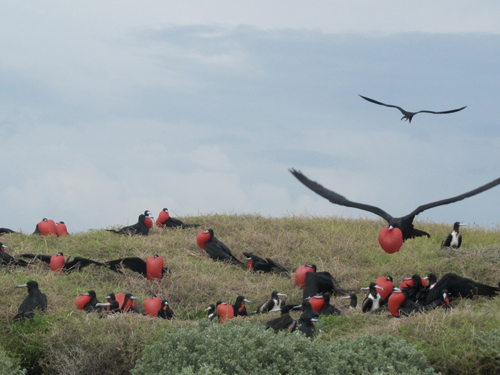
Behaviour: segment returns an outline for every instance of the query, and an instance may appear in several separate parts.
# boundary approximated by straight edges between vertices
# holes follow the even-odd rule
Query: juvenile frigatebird
[[[460,225],[461,226],[467,226],[468,224],[461,223],[459,222],[455,222],[453,228],[453,230],[446,238],[441,244],[441,248],[448,247],[454,248],[456,249],[460,248],[462,241],[462,236],[459,232]]]
[[[147,278],[152,279],[152,278],[148,276],[148,262],[145,261],[138,257],[127,257],[118,259],[104,262],[103,265],[108,266],[112,270],[119,273],[123,273],[121,268],[127,268],[133,271],[138,273]],[[166,274],[168,275],[171,271],[166,267],[162,267],[161,272],[161,278]],[[154,257],[150,257],[147,259],[151,258],[155,259],[160,257],[156,254]],[[151,275],[152,270],[149,270]],[[152,262],[149,263],[152,264]]]
[[[388,107],[396,108],[402,112],[403,116],[401,120],[405,119],[405,121],[408,120],[410,124],[413,117],[413,116],[419,113],[444,114],[445,114],[457,112],[462,110],[467,107],[466,106],[456,109],[445,111],[438,112],[426,110],[421,110],[417,112],[409,112],[398,106],[386,104],[377,101],[366,97],[361,95],[359,95],[359,96],[368,101],[376,104]]]
[[[149,233],[149,228],[146,224],[146,219],[147,219],[146,215],[142,214],[138,216],[138,222],[132,225],[123,227],[122,228],[118,230],[110,229],[106,229],[106,231],[110,231],[110,232],[118,234],[139,235],[148,235]]]
[[[230,249],[222,242],[215,237],[213,229],[208,229],[207,231],[203,231],[198,234],[197,241],[198,245],[207,252],[207,253],[212,259],[222,261],[226,261],[232,264],[239,264],[243,263],[234,257]]]
[[[273,291],[271,295],[271,299],[268,300],[259,306],[256,312],[257,313],[266,313],[274,311],[278,311],[280,310],[283,303],[283,301],[278,297],[282,296],[286,297],[286,294],[279,293],[278,291]]]
[[[244,259],[248,261],[247,267],[255,272],[259,272],[268,273],[276,271],[281,273],[289,278],[291,277],[287,269],[275,261],[270,258],[266,258],[264,259],[252,253],[248,252],[243,252],[246,258]]]
[[[47,307],[47,299],[46,295],[39,290],[39,286],[36,281],[30,280],[25,284],[21,285],[17,285],[16,288],[22,288],[26,287],[28,292],[28,296],[24,300],[20,306],[19,305],[18,314],[12,320],[17,321],[26,318],[33,318],[36,310],[45,311]]]
[[[6,253],[5,254],[5,249],[8,249],[8,247],[2,243],[0,243],[0,264],[5,265],[11,265],[26,266],[29,264],[28,263],[21,259],[17,259]]]
[[[198,227],[201,225],[197,224],[189,224],[185,223],[178,219],[171,217],[167,208],[163,208],[162,213],[161,211],[156,221],[156,225],[161,228],[181,228],[181,229]]]
[[[93,264],[100,266],[104,266],[105,264],[90,259],[84,258],[77,256],[70,261],[71,256],[63,263],[61,271],[66,272],[71,272],[76,270],[80,271],[80,270]],[[33,254],[25,253],[20,256],[31,259],[36,259],[40,260],[45,263],[51,264],[51,260],[54,256],[39,254]],[[56,256],[63,256],[63,252],[59,252]]]
[[[428,233],[414,228],[413,223],[415,216],[424,211],[431,208],[456,202],[478,194],[494,187],[500,184],[500,178],[486,184],[468,192],[454,197],[422,205],[407,215],[402,217],[394,217],[378,207],[351,201],[338,193],[328,190],[318,183],[309,179],[299,171],[290,168],[290,171],[299,181],[319,195],[327,199],[332,203],[348,207],[357,208],[363,210],[368,211],[381,217],[388,222],[389,228],[383,228],[379,234],[379,243],[384,250],[390,253],[398,251],[404,241],[410,238],[424,236],[431,237]],[[386,238],[393,242],[388,245],[384,245]],[[395,239],[399,240],[397,244],[393,247]]]

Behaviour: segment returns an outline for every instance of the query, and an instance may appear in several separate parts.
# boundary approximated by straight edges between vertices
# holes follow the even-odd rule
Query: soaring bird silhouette
[[[123,227],[122,228],[118,230],[110,229],[106,229],[106,231],[110,231],[110,232],[118,234],[141,235],[148,235],[149,233],[149,228],[146,224],[146,219],[148,219],[145,214],[141,214],[138,218],[138,222],[132,225]]]
[[[47,299],[46,295],[39,290],[39,286],[36,281],[30,280],[25,284],[21,285],[17,285],[16,288],[22,288],[26,287],[28,291],[28,296],[24,300],[19,307],[17,315],[12,319],[15,321],[21,320],[25,318],[33,318],[36,310],[45,311],[47,307]]]
[[[459,232],[460,225],[461,226],[467,226],[468,224],[461,223],[459,222],[455,222],[453,228],[453,230],[446,238],[441,244],[441,248],[447,247],[451,247],[456,249],[460,248],[462,241],[462,236]]]
[[[348,207],[357,208],[363,210],[368,211],[381,217],[388,222],[389,227],[382,229],[379,235],[379,241],[384,250],[389,251],[382,246],[381,235],[386,236],[397,227],[395,237],[401,237],[399,246],[396,251],[400,248],[403,242],[408,239],[416,237],[425,236],[430,237],[429,234],[421,230],[414,228],[413,223],[415,216],[424,211],[431,208],[456,202],[478,194],[494,187],[500,184],[500,178],[486,184],[468,192],[457,196],[422,205],[418,207],[413,211],[407,215],[400,217],[394,217],[383,210],[377,207],[365,204],[354,202],[335,192],[328,190],[316,182],[309,179],[299,171],[290,168],[290,172],[301,182],[310,189],[319,195],[327,199],[332,203]]]
[[[419,113],[444,114],[445,114],[457,112],[462,110],[467,107],[466,106],[456,109],[445,111],[438,112],[426,110],[421,110],[417,112],[409,112],[398,106],[386,104],[377,101],[366,97],[361,95],[358,95],[362,98],[370,102],[380,105],[388,107],[396,108],[402,112],[403,116],[401,120],[405,119],[405,121],[408,120],[410,124],[413,117],[413,116]]]
[[[185,223],[178,219],[171,217],[167,208],[163,208],[162,213],[161,211],[156,221],[156,225],[161,228],[161,227],[168,228],[181,228],[181,229],[198,227],[201,225],[197,224],[189,224]]]
[[[264,259],[252,253],[248,252],[243,252],[243,253],[248,261],[247,267],[253,271],[258,272],[269,273],[275,271],[279,272],[290,278],[290,275],[287,269],[282,266],[270,258],[266,258]]]
[[[5,265],[11,265],[26,266],[29,264],[28,263],[21,259],[17,259],[6,253],[5,254],[5,249],[8,249],[8,247],[2,243],[0,243],[0,264]]]
[[[103,265],[108,266],[112,270],[119,273],[123,273],[121,268],[127,268],[142,275],[143,276],[148,278],[148,262],[145,261],[138,257],[126,257],[118,259],[104,262]],[[170,271],[167,267],[163,267],[161,273],[162,278],[165,274],[169,275]],[[156,255],[152,258],[157,258],[160,256]]]
[[[104,266],[105,264],[85,258],[80,257],[76,256],[70,262],[70,257],[63,263],[62,268],[62,272],[71,272],[76,270],[80,271],[80,270],[93,264],[100,266]],[[25,253],[20,256],[31,259],[36,259],[40,260],[45,263],[51,264],[51,260],[54,256],[39,254],[33,254]],[[63,252],[59,252],[56,256],[63,256]]]
[[[212,259],[222,261],[226,261],[232,264],[242,264],[238,259],[234,257],[230,249],[222,242],[215,237],[213,229],[208,229],[207,231],[203,231],[199,233],[197,238],[197,242],[200,248],[204,249],[207,253]]]

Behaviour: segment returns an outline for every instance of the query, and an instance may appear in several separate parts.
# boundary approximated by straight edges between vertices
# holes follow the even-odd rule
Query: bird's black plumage
[[[174,313],[172,309],[171,309],[167,300],[163,300],[162,302],[162,306],[158,312],[157,316],[161,318],[170,320],[173,319],[174,315]]]
[[[90,259],[77,256],[70,260],[71,256],[65,262],[62,270],[65,272],[71,272],[76,270],[80,271],[80,270],[93,264],[99,266],[103,266],[106,264],[99,262]],[[50,264],[52,256],[48,255],[40,254],[32,254],[26,253],[21,255],[22,257],[41,260],[42,262]],[[56,255],[63,255],[63,253],[61,252]]]
[[[320,297],[324,299],[324,304],[322,308],[320,309],[319,314],[322,315],[341,315],[341,311],[334,306],[330,304],[330,300],[331,298],[329,294],[324,294]],[[317,298],[316,295],[315,297],[311,297],[313,298]]]
[[[146,217],[147,219],[146,215],[142,214],[138,216],[138,222],[132,225],[128,226],[126,226],[118,230],[108,229],[105,230],[118,234],[139,235],[148,235],[149,233],[149,229],[147,225],[145,223]]]
[[[296,306],[296,305],[290,304],[281,306],[281,313],[280,317],[271,320],[265,323],[266,329],[271,328],[273,329],[275,333],[282,330],[292,332],[296,329],[298,322],[291,317],[289,313],[293,310],[300,309],[301,305]]]
[[[448,273],[443,276],[435,285],[432,289],[428,290],[425,297],[424,304],[428,304],[441,298],[442,290],[447,290],[450,298],[471,298],[474,296],[481,296],[494,297],[500,293],[499,287],[490,286],[485,284],[479,283],[473,280],[452,273]]]
[[[234,312],[234,316],[248,316],[248,313],[246,308],[245,303],[252,303],[252,301],[247,300],[244,296],[240,295],[241,296],[238,296],[233,307]]]
[[[362,304],[362,310],[364,313],[369,312],[373,312],[377,310],[381,306],[383,299],[379,293],[378,294],[377,289],[384,289],[380,287],[375,283],[373,282],[371,283],[370,283],[369,287],[363,288],[361,289],[366,289],[370,290],[367,296],[364,300]]]
[[[298,326],[297,330],[301,332],[306,335],[307,338],[312,337],[316,329],[315,328],[314,322],[318,321],[317,317],[318,315],[315,311],[311,310],[311,311],[304,312],[300,317],[298,322]]]
[[[17,233],[16,232],[8,228],[0,228],[0,235],[13,233]]]
[[[36,310],[45,311],[47,307],[47,299],[46,295],[39,290],[39,286],[36,281],[30,280],[25,284],[21,285],[17,285],[16,288],[20,288],[27,287],[28,295],[23,301],[19,307],[17,315],[12,319],[15,321],[21,320],[25,318],[33,318]]]
[[[401,120],[405,119],[405,121],[407,120],[411,123],[413,116],[419,113],[443,114],[447,114],[457,112],[462,110],[467,107],[466,106],[456,109],[444,111],[436,112],[437,111],[422,110],[415,112],[409,112],[398,106],[387,104],[382,103],[373,99],[371,99],[361,95],[358,95],[362,98],[372,103],[388,107],[390,107],[398,109],[403,115],[402,119]]]
[[[234,257],[230,249],[222,242],[215,237],[212,229],[210,229],[206,232],[210,234],[210,238],[204,243],[205,250],[210,257],[215,260],[226,261],[232,264],[243,264],[235,257]]]
[[[459,232],[459,230],[460,226],[464,226],[468,224],[463,224],[459,222],[455,222],[453,228],[452,232],[444,239],[441,245],[441,248],[449,247],[457,249],[460,248],[462,241],[462,236]]]
[[[330,273],[326,271],[319,272],[306,272],[305,277],[303,292],[303,298],[311,297],[311,296],[324,294],[327,293],[331,293],[337,296],[338,292],[336,287],[337,283],[336,281]]]
[[[270,258],[266,258],[264,259],[252,253],[248,252],[243,252],[247,260],[251,261],[251,267],[252,271],[259,272],[268,273],[273,272],[277,272],[281,273],[289,278],[291,277],[287,269],[275,261]]]
[[[103,310],[97,306],[96,305],[100,303],[101,303],[97,298],[95,291],[91,290],[87,292],[79,295],[82,296],[88,296],[92,299],[84,306],[83,310],[87,312],[91,312]]]
[[[357,296],[355,293],[351,293],[350,295],[344,297],[340,297],[340,299],[350,299],[350,301],[349,305],[345,306],[342,306],[342,308],[349,309],[353,309],[357,308]]]
[[[206,311],[208,315],[207,317],[209,320],[213,320],[214,318],[218,317],[217,309],[215,308],[222,302],[218,301],[217,304],[217,306],[213,304],[211,304],[203,311]]]
[[[0,264],[5,265],[11,265],[26,266],[29,264],[28,263],[21,259],[17,259],[13,257],[5,252],[5,249],[8,249],[8,247],[2,243],[0,243]]]
[[[348,207],[356,208],[370,212],[381,217],[388,222],[390,228],[398,228],[402,231],[403,241],[413,237],[426,236],[431,237],[428,233],[414,228],[413,223],[415,216],[424,211],[431,208],[456,202],[478,194],[494,187],[500,184],[500,178],[493,181],[468,192],[454,197],[441,200],[419,206],[409,214],[401,217],[394,217],[378,207],[351,201],[337,193],[329,190],[316,182],[309,179],[299,171],[290,168],[290,171],[297,179],[314,192],[330,201],[332,203]]]
[[[119,273],[122,273],[122,268],[126,268],[138,273],[147,278],[147,262],[138,257],[126,257],[118,259],[104,262],[103,261],[103,265],[108,266],[112,270]],[[167,267],[163,267],[162,272],[162,276],[171,272]],[[155,257],[159,257],[156,254]]]
[[[179,228],[183,229],[190,228],[200,227],[200,224],[193,224],[185,223],[178,219],[171,217],[167,208],[164,208],[162,211],[166,213],[168,217],[164,220],[160,222],[160,216],[157,220],[157,225],[162,227],[165,228]]]
[[[281,299],[278,297],[282,296],[286,297],[286,294],[279,293],[278,291],[273,291],[271,295],[271,298],[262,304],[258,307],[256,313],[267,313],[273,311],[278,311],[280,310],[283,303]]]

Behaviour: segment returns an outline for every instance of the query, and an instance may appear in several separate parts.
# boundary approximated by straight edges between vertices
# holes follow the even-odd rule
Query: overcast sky
[[[351,200],[378,206],[395,216],[403,216],[422,204],[461,194],[500,177],[500,133],[498,109],[500,94],[500,3],[496,1],[348,1],[225,1],[85,1],[19,1],[0,4],[0,130],[2,166],[0,184],[0,226],[31,233],[42,217],[65,221],[70,232],[136,223],[138,215],[148,208],[156,216],[164,206],[175,216],[222,213],[259,213],[266,216],[303,215],[377,218],[373,214],[333,205],[304,187],[287,170],[292,167]],[[458,221],[489,227],[499,226],[499,187],[467,200],[423,212],[418,219],[447,223]],[[410,125],[396,109],[379,106],[360,99],[359,94],[414,111],[425,109],[439,111],[468,106],[464,111],[446,115],[417,114]]]

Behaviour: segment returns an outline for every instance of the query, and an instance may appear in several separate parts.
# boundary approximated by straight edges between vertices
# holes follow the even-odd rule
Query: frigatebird
[[[103,265],[108,266],[112,270],[119,273],[123,273],[121,268],[127,268],[142,275],[143,276],[148,278],[148,263],[140,258],[138,257],[126,257],[118,259],[104,262]],[[166,267],[162,267],[161,272],[161,278],[166,274],[168,275],[171,271]],[[154,259],[159,258],[159,256],[155,254]]]
[[[286,294],[279,293],[278,291],[273,291],[271,295],[271,299],[268,300],[259,306],[256,312],[257,313],[266,313],[274,311],[278,311],[280,310],[283,303],[283,301],[278,297],[282,296],[286,297]]]
[[[330,201],[332,203],[348,207],[357,208],[363,210],[368,211],[381,217],[388,222],[389,227],[382,229],[379,235],[379,241],[382,247],[381,235],[388,236],[392,230],[396,228],[402,233],[393,236],[401,237],[399,247],[395,250],[389,251],[383,247],[387,252],[398,251],[404,241],[411,238],[423,236],[431,237],[429,234],[421,230],[414,228],[413,223],[415,216],[424,211],[431,208],[456,202],[478,194],[494,187],[500,184],[500,178],[497,179],[475,189],[460,195],[426,204],[420,206],[410,213],[401,217],[394,217],[383,210],[374,206],[350,201],[342,195],[327,189],[318,183],[309,179],[299,171],[290,168],[290,171],[297,179],[314,192]]]
[[[357,304],[357,296],[355,293],[351,293],[351,294],[347,296],[341,297],[338,299],[350,299],[351,301],[349,305],[340,307],[343,309],[355,309],[358,307]]]
[[[320,298],[324,300],[324,304],[320,310],[319,309],[319,314],[322,315],[341,315],[341,311],[334,306],[330,304],[330,295],[328,294],[323,294],[320,296],[313,296],[314,299]]]
[[[138,222],[132,225],[123,227],[122,228],[118,230],[110,229],[106,229],[106,232],[107,231],[118,234],[139,235],[148,235],[149,233],[149,228],[146,224],[147,215],[141,214],[138,218]]]
[[[204,249],[207,253],[212,259],[222,261],[226,261],[232,264],[241,264],[242,262],[235,258],[232,253],[230,249],[222,242],[215,237],[213,229],[208,229],[207,231],[203,231],[198,234],[197,241],[199,246]]]
[[[468,224],[461,223],[459,222],[455,222],[453,228],[453,230],[446,238],[441,244],[441,248],[448,247],[454,248],[456,249],[460,248],[462,241],[462,236],[459,232],[459,227],[462,226],[467,226]]]
[[[218,316],[217,313],[217,306],[222,302],[218,300],[217,305],[211,304],[203,311],[206,311],[208,315],[207,318],[210,320],[212,320]]]
[[[96,292],[92,290],[89,291],[85,293],[79,294],[79,296],[87,296],[88,300],[83,307],[83,310],[90,313],[91,312],[98,311],[101,309],[96,305],[100,303],[102,303],[97,299]]]
[[[367,296],[364,300],[362,304],[362,310],[364,313],[369,312],[373,312],[377,310],[382,305],[383,299],[381,295],[377,291],[377,289],[383,290],[383,288],[379,286],[373,281],[368,287],[360,288],[363,290],[370,290]]]
[[[330,273],[326,271],[317,272],[316,265],[309,265],[315,272],[306,272],[305,274],[303,294],[303,299],[316,295],[328,293],[331,293],[335,295],[340,294],[336,287],[337,283],[336,281]]]
[[[170,320],[174,317],[174,313],[172,309],[169,306],[168,300],[162,300],[162,304],[160,309],[157,314],[157,316],[161,318]]]
[[[422,110],[415,112],[409,112],[398,106],[387,104],[382,103],[372,99],[366,97],[361,95],[359,95],[359,96],[368,101],[376,104],[388,107],[396,108],[402,112],[403,116],[401,120],[405,119],[405,121],[408,120],[410,124],[413,117],[413,116],[419,113],[443,114],[447,114],[457,112],[462,110],[467,107],[466,106],[456,109],[445,111],[438,112],[426,110]]]
[[[21,259],[17,259],[6,253],[5,254],[5,249],[8,249],[8,247],[2,243],[0,243],[0,264],[5,265],[11,265],[26,266],[29,264],[28,263]]]
[[[248,313],[245,306],[245,303],[252,303],[252,301],[247,300],[244,296],[240,295],[241,296],[238,296],[234,305],[233,306],[234,313],[235,317],[238,316],[248,316]]]
[[[70,257],[66,260],[62,266],[62,272],[71,272],[77,270],[79,271],[84,268],[93,264],[100,266],[104,266],[104,264],[90,259],[84,258],[77,256],[70,261]],[[37,254],[31,254],[27,253],[25,254],[21,254],[21,257],[32,259],[36,259],[40,260],[45,263],[51,264],[51,260],[53,256],[49,255]],[[63,256],[63,252],[59,252],[56,256]]]
[[[167,208],[163,208],[162,213],[161,211],[156,221],[156,225],[161,228],[181,228],[181,229],[198,227],[201,225],[199,224],[191,224],[185,223],[178,219],[171,217]]]
[[[21,288],[26,287],[28,292],[28,296],[24,299],[20,306],[19,305],[18,314],[12,320],[17,321],[26,318],[33,318],[36,310],[45,311],[47,307],[47,299],[46,295],[39,290],[39,286],[36,281],[30,280],[25,284],[21,285],[17,285],[16,288]]]
[[[265,323],[265,329],[272,328],[276,334],[279,331],[285,331],[292,332],[296,329],[298,322],[292,318],[289,313],[290,311],[299,309],[303,306],[301,305],[288,304],[281,307],[281,313],[280,317],[271,320]]]
[[[0,228],[0,235],[13,233],[17,233],[16,232],[8,228]]]
[[[298,322],[298,326],[297,330],[305,334],[308,338],[313,336],[314,333],[316,329],[315,328],[314,322],[320,321],[317,318],[318,314],[314,311],[312,310],[310,311],[304,312],[300,317]]]
[[[289,278],[291,277],[287,269],[275,261],[270,258],[266,258],[264,259],[252,253],[248,252],[243,252],[248,262],[247,267],[253,271],[256,272],[270,273],[271,272],[276,271],[280,272]]]

